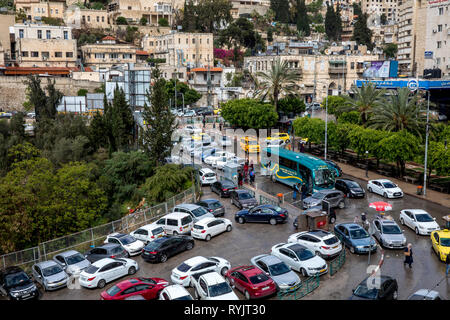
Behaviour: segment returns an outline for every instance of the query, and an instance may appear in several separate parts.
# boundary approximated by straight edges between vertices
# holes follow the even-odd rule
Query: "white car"
[[[192,285],[194,288],[194,295],[196,299],[207,300],[239,300],[239,299],[223,276],[214,271],[210,272],[204,272],[192,275]]]
[[[87,288],[105,288],[106,283],[110,282],[127,275],[132,275],[136,273],[139,268],[137,262],[131,259],[123,258],[118,258],[114,259],[110,258],[105,258],[99,260],[95,262],[90,266],[81,272],[79,280],[80,285]]]
[[[184,112],[183,116],[186,117],[191,117],[196,116],[196,112],[193,110],[188,110]]]
[[[221,147],[225,147],[230,146],[232,145],[232,141],[230,137],[226,136],[222,136],[218,139],[218,143]]]
[[[315,253],[319,256],[323,258],[327,258],[335,256],[339,254],[342,250],[342,245],[339,239],[332,233],[322,230],[314,230],[310,231],[306,231],[293,234],[288,238],[288,243],[298,243],[306,247]]]
[[[194,126],[195,125],[188,125],[187,126],[186,125],[184,129],[189,135],[198,134],[196,133],[201,133],[202,131],[202,129]]]
[[[282,147],[286,145],[286,142],[284,140],[278,139],[272,139],[270,140],[266,140],[267,147],[269,148]]]
[[[216,161],[216,168],[220,169],[222,170],[225,165],[228,164],[233,164],[244,165],[246,160],[244,158],[236,157],[237,156],[228,159],[226,158],[222,158]]]
[[[231,264],[226,260],[222,258],[218,257],[212,257],[206,258],[202,256],[197,256],[187,260],[172,270],[171,279],[174,284],[179,284],[185,287],[191,286],[191,276],[194,274],[207,271],[215,271],[223,275],[231,268]]]
[[[314,254],[315,253],[304,246],[297,243],[291,244],[293,243],[281,243],[272,247],[271,254],[277,257],[289,266],[296,271],[300,272],[304,276],[313,276],[317,274],[321,275],[327,273],[328,269],[327,264],[324,259]]]
[[[235,156],[235,155],[236,154],[225,151],[216,151],[214,155],[209,156],[205,158],[205,163],[213,166],[214,168],[216,161],[224,157],[225,157],[228,159],[230,159]]]
[[[205,218],[195,223],[193,228],[191,231],[191,236],[194,238],[209,241],[212,237],[222,233],[226,231],[229,232],[232,230],[232,223],[229,219],[223,218]]]
[[[159,225],[152,223],[153,224],[149,224],[145,225],[130,233],[130,235],[138,240],[142,241],[146,244],[166,235],[166,233],[163,227]]]
[[[425,235],[430,235],[432,231],[440,230],[440,227],[433,217],[427,212],[421,209],[405,209],[400,211],[400,223],[409,227],[414,230],[415,230],[416,234]]]
[[[159,296],[159,300],[193,300],[192,296],[190,294],[183,286],[179,285],[171,285],[166,287],[160,292]]]
[[[113,233],[113,234],[108,235],[104,242],[105,243],[115,243],[120,245],[127,251],[128,255],[128,256],[132,256],[139,255],[146,244],[142,241],[136,239],[128,234],[117,233]]]
[[[379,179],[375,180],[369,180],[367,186],[368,191],[371,192],[381,195],[386,198],[398,198],[403,197],[403,193],[401,189],[394,183],[391,181],[387,179]]]
[[[216,182],[217,181],[217,177],[216,173],[212,170],[208,168],[201,168],[203,169],[199,170],[200,181],[202,185],[211,185],[211,184]]]

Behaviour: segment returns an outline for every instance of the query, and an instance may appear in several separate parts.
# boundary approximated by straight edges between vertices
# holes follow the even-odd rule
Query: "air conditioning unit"
[[[432,29],[432,32],[435,33],[438,31],[436,29]]]

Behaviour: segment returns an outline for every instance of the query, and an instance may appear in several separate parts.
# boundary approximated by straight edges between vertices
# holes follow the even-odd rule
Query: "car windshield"
[[[223,283],[213,285],[209,287],[209,295],[210,297],[214,297],[226,294],[232,292],[232,290],[230,286],[225,282],[221,282]]]
[[[31,281],[24,271],[19,273],[11,274],[5,276],[5,283],[6,287],[13,287],[25,285],[26,285],[32,282]]]
[[[358,183],[352,181],[348,181],[350,182],[347,182],[347,184],[351,189],[358,188],[358,189],[361,188]]]
[[[199,229],[200,230],[204,229],[204,226],[198,225],[196,224],[192,227],[195,229]]]
[[[70,265],[78,263],[86,259],[79,253],[78,253],[76,254],[75,254],[66,258],[67,264]]]
[[[415,216],[417,221],[420,222],[431,222],[435,220],[428,214],[416,214]]]
[[[131,236],[127,235],[125,236],[120,238],[120,242],[121,241],[123,245],[127,245],[132,243],[136,241],[136,239]]]
[[[250,145],[257,145],[258,144],[256,140],[249,140],[248,143]]]
[[[394,184],[390,182],[384,182],[383,185],[385,188],[395,188],[398,187]]]
[[[239,199],[244,200],[250,199],[253,198],[251,194],[250,193],[246,193],[246,192],[244,193],[239,193]]]
[[[336,243],[338,243],[339,239],[338,241],[337,237],[334,236],[328,239],[324,240],[324,243],[328,245],[332,245]]]
[[[187,296],[183,296],[172,299],[174,300],[193,300],[193,298],[189,295],[185,295]]]
[[[373,300],[377,298],[378,291],[376,288],[372,288],[370,289],[364,284],[360,284],[354,292],[354,295],[360,297]]]
[[[58,265],[55,265],[51,266],[42,270],[43,276],[47,277],[50,276],[57,274],[63,271],[62,268]]]
[[[212,209],[216,209],[221,207],[221,204],[218,202],[211,202],[213,203],[209,203],[209,208]]]
[[[208,177],[214,177],[216,174],[212,172],[208,173],[206,173],[205,176],[206,177],[210,178]]]
[[[268,281],[269,279],[269,277],[263,273],[258,274],[253,276],[250,276],[249,279],[252,284],[257,284]]]
[[[312,196],[312,198],[317,199],[321,199],[325,196],[324,195],[323,193],[314,193]]]
[[[192,267],[186,264],[187,263],[183,263],[181,264],[176,268],[180,271],[182,272],[186,272]]]
[[[222,182],[222,187],[225,188],[233,188],[235,187],[234,184],[227,182]]]
[[[363,229],[357,229],[355,230],[350,230],[350,235],[352,239],[361,239],[368,238],[369,236],[369,234]]]
[[[284,212],[286,210],[278,206],[273,206],[273,210],[274,210],[278,213]]]
[[[99,268],[93,265],[89,266],[88,268],[86,268],[85,272],[89,274],[93,274],[99,270]]]
[[[402,232],[398,226],[396,225],[382,225],[382,230],[384,234],[402,234]]]
[[[321,187],[326,188],[332,186],[334,183],[334,175],[331,170],[327,169],[320,169],[318,170],[314,170],[314,182],[317,187]]]
[[[296,254],[298,258],[302,261],[305,261],[311,259],[315,257],[315,254],[311,251],[307,249],[295,249],[297,250],[293,250]]]
[[[121,291],[121,289],[115,285],[106,291],[108,295],[113,296],[114,296]]]
[[[157,235],[164,232],[164,229],[162,227],[158,227],[158,228],[152,230],[152,235]]]
[[[273,265],[270,265],[269,268],[270,273],[272,276],[276,276],[290,272],[290,270],[289,268],[285,263],[281,262]]]
[[[201,207],[199,207],[197,208],[193,210],[192,209],[192,213],[193,213],[195,217],[199,217],[203,215],[208,213],[208,212],[205,208]]]
[[[151,242],[150,242],[146,245],[144,249],[148,251],[153,251],[157,250],[160,246],[162,242],[158,238],[158,240]],[[164,239],[165,240],[164,238],[160,238],[160,239]]]
[[[450,238],[441,238],[441,246],[450,247]]]

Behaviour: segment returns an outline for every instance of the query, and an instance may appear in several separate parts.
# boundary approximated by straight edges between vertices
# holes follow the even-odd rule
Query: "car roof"
[[[208,259],[202,256],[195,256],[197,257],[193,257],[183,262],[186,264],[192,266],[197,265],[201,263],[209,261]]]
[[[201,171],[205,173],[214,173],[214,174],[216,173],[212,170],[208,168],[203,168],[199,171]]]
[[[203,202],[208,203],[220,203],[220,201],[216,199],[202,199],[199,201]]]
[[[199,206],[195,204],[191,204],[183,203],[181,204],[176,206],[176,208],[184,208],[189,210],[198,208]]]
[[[239,193],[251,193],[247,190],[243,189],[236,189],[238,190],[234,190],[234,192]]]
[[[388,225],[396,225],[398,224],[394,221],[389,219],[381,219],[379,218],[375,220],[379,221],[381,224]]]
[[[306,247],[298,243],[289,243],[283,246],[284,247],[295,251],[296,250],[303,250],[307,249]]]
[[[426,297],[433,298],[435,298],[439,296],[439,292],[432,290],[424,289],[420,289],[417,291],[408,298],[409,299],[410,299],[414,296],[417,296],[412,300],[421,300]],[[422,298],[422,299],[420,298],[421,296]]]
[[[2,270],[2,272],[4,275],[17,273],[22,272],[24,272],[25,271],[21,268],[17,266],[9,266],[11,267],[6,267],[6,268]]]
[[[102,248],[106,249],[111,248],[119,247],[120,245],[116,243],[105,243],[107,244],[103,244],[95,248]]]
[[[213,217],[207,217],[205,218],[204,218],[196,222],[195,225],[202,225],[202,226],[207,224],[212,221],[218,220],[217,218]]]
[[[371,181],[385,182],[389,182],[393,183],[391,180],[387,179],[375,179]]]
[[[162,228],[161,226],[153,223],[151,224],[149,224],[142,226],[139,228],[137,229],[142,229],[150,231],[151,230],[157,229],[158,228]]]
[[[91,264],[94,266],[100,268],[112,262],[113,262],[117,261],[111,258],[104,258],[99,260],[98,260]]]
[[[221,275],[214,271],[212,271],[202,275],[202,276],[205,281],[210,285],[223,283],[225,281],[223,277]]]
[[[422,209],[404,209],[401,211],[408,211],[414,214],[425,214],[423,213],[429,214],[428,212]]]
[[[107,236],[109,237],[122,238],[120,237],[126,236],[126,234],[117,232],[113,233]]]
[[[268,265],[270,265],[278,263],[281,261],[279,258],[273,255],[268,254],[260,258],[258,261],[261,261],[267,264]]]
[[[160,218],[171,218],[178,219],[182,218],[186,216],[190,216],[190,214],[183,212],[174,212],[170,213]]]
[[[59,254],[59,256],[66,257],[71,256],[75,254],[77,254],[80,252],[73,250],[70,250],[63,252]]]
[[[339,178],[341,179],[336,179],[336,181],[351,182],[357,182],[355,180],[344,178]]]
[[[58,265],[55,261],[51,260],[46,260],[48,261],[39,262],[35,264],[37,266],[42,269],[44,269],[51,266]]]
[[[306,232],[306,234],[312,235],[318,238],[323,238],[333,236],[335,236],[331,233],[323,230],[313,230]]]
[[[359,225],[355,223],[343,223],[339,224],[335,227],[339,226],[343,226],[348,229],[359,229],[363,228]]]
[[[183,296],[187,294],[185,293],[189,294],[189,293],[183,286],[176,284],[168,286],[163,289],[168,292],[172,297],[177,296]]]
[[[233,271],[238,271],[243,274],[249,277],[255,275],[263,273],[260,269],[255,266],[249,265],[244,265],[246,266],[242,266],[234,268]]]

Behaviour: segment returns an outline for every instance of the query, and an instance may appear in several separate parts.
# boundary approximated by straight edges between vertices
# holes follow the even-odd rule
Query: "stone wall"
[[[24,83],[27,77],[23,76],[0,76],[0,108],[4,111],[8,110],[9,111],[24,111],[23,107],[23,103],[26,99],[26,84]],[[77,95],[78,89],[86,89],[90,92],[94,92],[95,89],[101,87],[101,82],[88,81],[84,80],[76,80],[64,77],[48,77],[52,80],[55,80],[56,88],[61,91],[65,95]],[[47,84],[47,79],[43,77],[41,79],[41,85],[44,89]]]

